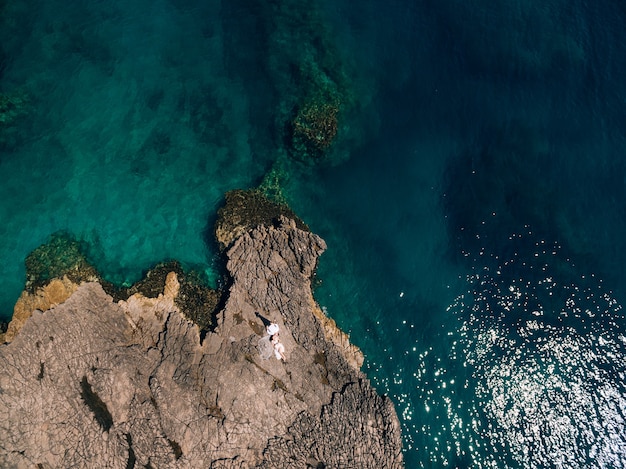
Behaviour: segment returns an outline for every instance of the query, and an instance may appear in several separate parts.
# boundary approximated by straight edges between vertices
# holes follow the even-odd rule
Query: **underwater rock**
[[[126,299],[117,301],[97,282],[82,282],[64,302],[47,311],[34,311],[10,344],[0,345],[0,462],[0,467],[236,467],[240,468],[317,467],[403,468],[400,424],[391,400],[377,394],[359,368],[364,356],[321,310],[312,296],[310,278],[326,245],[322,239],[283,215],[272,216],[273,222],[256,225],[236,211],[238,232],[228,243],[226,267],[232,282],[215,324],[202,339],[201,328],[182,314],[177,302],[184,286],[176,270],[161,275],[167,268],[154,270],[150,288],[139,289]],[[278,324],[287,360],[263,359],[257,346],[270,322]],[[158,283],[161,291],[154,297]]]
[[[50,240],[36,249],[28,255],[25,261],[26,271],[26,280],[25,290],[33,292],[38,288],[45,286],[51,279],[65,277],[77,284],[83,281],[99,281],[99,275],[93,265],[88,261],[80,242],[70,234],[65,232],[58,232],[51,235]]]
[[[242,63],[256,68],[263,67],[266,72],[264,77],[274,92],[265,106],[274,106],[270,113],[276,117],[272,132],[276,137],[277,156],[283,150],[294,159],[311,165],[324,161],[336,162],[349,156],[334,150],[334,144],[338,139],[346,137],[341,120],[360,105],[351,78],[351,70],[336,44],[336,39],[323,8],[316,4],[297,0],[279,0],[271,2],[237,0],[230,6],[232,15],[243,9],[252,9],[256,13],[249,27],[257,30],[260,37],[253,36],[259,45],[246,45],[246,50],[258,50],[254,57],[239,57]],[[250,85],[257,91],[258,85],[256,76]],[[235,50],[239,44],[232,44]]]
[[[305,102],[298,112],[292,123],[292,136],[291,147],[292,153],[296,158],[305,160],[322,158],[333,142],[337,134],[338,128],[339,103],[333,100],[314,99]]]
[[[305,55],[302,63],[298,64],[299,74],[299,88],[292,96],[284,99],[283,107],[291,106],[291,116],[287,119],[286,132],[287,153],[297,160],[307,163],[316,163],[323,160],[328,156],[333,155],[332,148],[340,132],[340,119],[348,110],[354,106],[353,99],[345,77],[339,72],[336,77],[328,75],[324,66],[320,63],[323,59],[318,53]]]

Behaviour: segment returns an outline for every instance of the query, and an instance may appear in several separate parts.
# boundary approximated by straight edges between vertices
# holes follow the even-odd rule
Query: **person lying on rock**
[[[272,323],[268,325],[266,329],[268,335],[271,336],[278,333],[279,332],[279,328],[278,324],[274,323]]]
[[[283,344],[279,342],[279,333],[277,332],[271,336],[271,342],[274,349],[274,353],[277,359],[285,361],[286,359],[284,354],[285,350],[285,348]]]

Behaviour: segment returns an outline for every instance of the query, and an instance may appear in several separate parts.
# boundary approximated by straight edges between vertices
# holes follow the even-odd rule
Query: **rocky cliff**
[[[144,468],[403,468],[399,422],[391,400],[377,394],[361,370],[362,354],[320,309],[312,296],[310,280],[320,254],[327,248],[323,240],[280,214],[272,223],[262,223],[238,232],[225,251],[231,281],[212,328],[202,331],[180,306],[180,275],[173,270],[163,279],[161,294],[149,296],[136,292],[125,299],[114,299],[97,280],[70,285],[66,276],[60,302],[41,312],[41,303],[31,302],[35,311],[14,330],[12,342],[0,346],[0,467],[37,468],[78,467]],[[263,359],[258,348],[268,322],[278,323],[287,360]]]

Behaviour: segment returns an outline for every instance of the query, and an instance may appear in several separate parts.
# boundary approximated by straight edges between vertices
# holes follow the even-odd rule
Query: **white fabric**
[[[269,359],[275,352],[273,345],[270,340],[270,336],[265,336],[258,341],[258,345],[259,353],[262,359],[265,360]]]
[[[277,324],[273,323],[271,323],[267,328],[267,333],[271,336],[279,332],[279,327]]]
[[[281,360],[282,358],[281,354],[284,354],[285,349],[282,343],[278,342],[277,341],[274,345],[274,352],[277,359]]]

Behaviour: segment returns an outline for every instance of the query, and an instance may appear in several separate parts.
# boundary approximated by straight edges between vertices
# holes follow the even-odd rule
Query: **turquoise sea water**
[[[622,307],[626,293],[623,253],[626,247],[626,81],[626,9],[620,2],[424,1],[243,1],[141,1],[131,2],[0,2],[0,255],[3,288],[0,297],[0,317],[8,318],[24,284],[24,257],[56,231],[65,230],[90,243],[90,256],[105,276],[118,283],[134,282],[152,264],[171,257],[206,273],[212,281],[220,275],[216,251],[207,234],[226,190],[257,186],[271,168],[280,168],[282,192],[292,207],[330,246],[320,261],[315,298],[366,353],[365,370],[379,390],[394,399],[403,427],[407,467],[623,467],[626,463],[626,324]],[[311,63],[318,74],[338,81],[351,104],[341,116],[338,137],[328,158],[314,165],[295,160],[285,151],[284,126]]]

